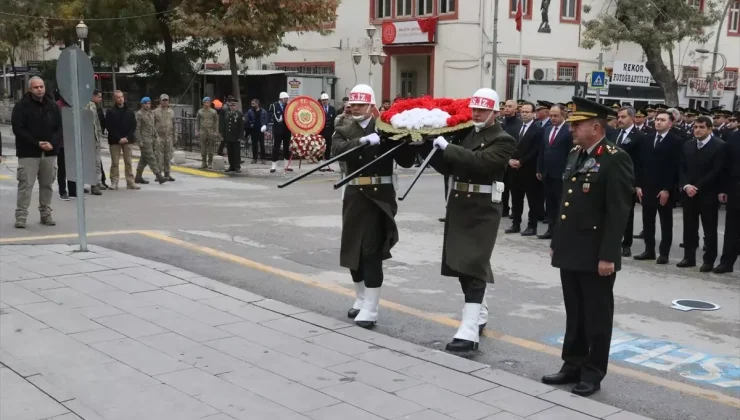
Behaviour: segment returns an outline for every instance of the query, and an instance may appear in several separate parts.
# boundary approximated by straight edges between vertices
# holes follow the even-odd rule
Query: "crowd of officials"
[[[697,266],[696,254],[699,247],[699,222],[703,230],[703,259],[700,272],[732,273],[740,247],[740,131],[737,126],[740,113],[717,108],[709,110],[701,107],[693,109],[660,105],[637,109],[626,103],[613,105],[617,116],[610,116],[606,133],[607,138],[628,153],[633,162],[635,183],[632,207],[622,243],[622,257],[632,257],[633,238],[643,239],[646,247],[633,258],[639,260],[655,260],[657,264],[667,264],[673,239],[673,209],[681,206],[683,213],[683,257],[677,265],[682,268]],[[562,199],[564,176],[568,154],[573,147],[573,138],[566,119],[574,110],[572,102],[555,104],[545,101],[535,103],[509,101],[505,103],[500,119],[503,129],[519,141],[505,177],[504,212],[513,222],[504,232],[550,240]],[[718,221],[721,204],[727,208],[722,254],[718,250]],[[642,207],[642,232],[634,233],[634,207],[638,202]],[[529,209],[526,227],[522,230],[523,203],[526,197]],[[548,224],[547,232],[537,235],[538,220]],[[656,251],[656,216],[660,221],[660,243]],[[715,266],[717,255],[721,255],[719,264]]]

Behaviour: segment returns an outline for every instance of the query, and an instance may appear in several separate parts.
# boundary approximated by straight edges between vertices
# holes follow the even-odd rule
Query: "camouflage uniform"
[[[170,164],[172,157],[174,141],[174,111],[169,108],[162,108],[161,106],[154,111],[155,122],[158,141],[155,151],[155,155],[157,162],[165,177],[169,179],[170,169]]]
[[[202,162],[202,168],[211,167],[213,159],[214,147],[218,138],[219,126],[219,117],[217,111],[211,108],[207,109],[202,108],[197,112],[196,123],[196,131],[199,137],[201,150]]]
[[[142,109],[136,112],[136,126],[135,137],[138,142],[141,153],[141,156],[137,166],[136,181],[143,183],[142,174],[147,164],[159,181],[161,175],[159,167],[154,155],[153,146],[156,139],[155,119],[153,111]]]
[[[96,177],[97,184],[90,187],[100,188],[102,184],[102,174],[101,151],[101,142],[103,139],[103,132],[99,117],[98,116],[98,110],[97,105],[91,101],[87,105],[87,109],[92,113],[93,117],[95,142],[96,155],[95,155]]]

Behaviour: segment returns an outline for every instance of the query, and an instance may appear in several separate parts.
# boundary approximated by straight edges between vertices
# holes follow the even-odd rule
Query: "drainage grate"
[[[720,309],[720,306],[714,303],[699,300],[691,299],[679,299],[672,301],[672,308],[683,311],[699,310],[702,311],[712,311]]]

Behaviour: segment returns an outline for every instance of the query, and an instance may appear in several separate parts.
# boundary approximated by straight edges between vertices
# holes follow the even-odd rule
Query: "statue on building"
[[[551,29],[549,25],[549,20],[548,13],[551,0],[542,0],[541,7],[542,21],[538,29],[538,33],[551,33]]]

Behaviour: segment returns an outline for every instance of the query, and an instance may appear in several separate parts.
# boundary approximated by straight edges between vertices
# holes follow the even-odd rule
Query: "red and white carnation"
[[[324,138],[320,135],[313,134],[311,135],[292,135],[290,150],[294,157],[315,161],[322,159],[325,153],[326,147]]]
[[[430,129],[436,129],[455,126],[472,120],[472,113],[469,107],[470,99],[433,98],[426,96],[421,98],[403,99],[396,100],[390,108],[381,115],[381,120],[391,125],[397,129],[415,130]]]

